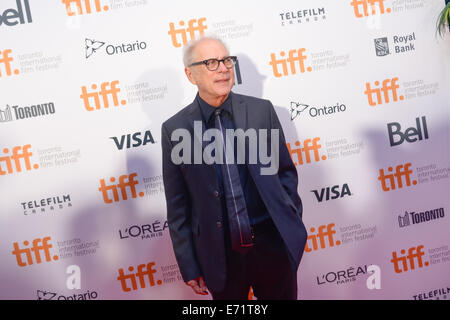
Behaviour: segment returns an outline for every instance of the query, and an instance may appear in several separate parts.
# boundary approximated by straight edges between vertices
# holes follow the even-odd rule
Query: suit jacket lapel
[[[233,118],[235,125],[236,129],[243,129],[245,132],[248,126],[247,117],[247,107],[244,101],[243,101],[237,96],[232,92],[230,92],[232,104],[232,108]]]

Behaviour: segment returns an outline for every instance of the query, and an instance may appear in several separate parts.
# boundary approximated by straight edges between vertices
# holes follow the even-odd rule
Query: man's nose
[[[219,64],[219,66],[217,71],[222,72],[228,71],[229,70],[225,65],[224,61],[220,61]]]

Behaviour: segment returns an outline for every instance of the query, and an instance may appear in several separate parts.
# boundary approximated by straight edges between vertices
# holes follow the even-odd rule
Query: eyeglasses
[[[215,71],[219,68],[220,62],[224,62],[223,63],[227,69],[232,69],[235,64],[237,60],[237,56],[229,56],[222,59],[214,59],[214,58],[201,61],[190,64],[189,67],[193,66],[198,65],[204,64],[209,71]]]

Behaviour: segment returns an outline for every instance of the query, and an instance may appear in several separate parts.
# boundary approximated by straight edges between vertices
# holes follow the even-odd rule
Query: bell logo
[[[12,70],[11,61],[12,63],[15,59],[9,55],[12,51],[11,49],[7,49],[5,50],[0,50],[0,79],[2,76],[2,70],[1,65],[3,64],[5,72],[6,72],[6,76],[11,76],[13,72],[16,76],[17,75],[21,72],[17,69]]]
[[[269,64],[272,66],[274,76],[278,78],[278,77],[287,76],[288,74],[288,62],[291,75],[297,73],[296,62],[298,62],[299,72],[304,74],[305,70],[305,66],[304,62],[308,57],[303,53],[307,50],[304,48],[300,49],[294,49],[289,51],[287,59],[281,58],[277,60],[275,53],[271,53],[271,60]],[[285,52],[281,50],[280,55],[281,57],[285,57]],[[282,64],[281,65],[282,69],[282,73],[279,72],[278,65]],[[312,68],[307,66],[306,71],[311,72]]]
[[[384,169],[380,169],[379,172],[380,174],[378,178],[381,184],[382,190],[386,192],[391,190],[395,190],[397,188],[403,188],[403,182],[402,177],[405,177],[406,186],[411,186],[411,183],[416,186],[417,180],[411,180],[412,169],[410,171],[411,163],[406,163],[405,165],[401,164],[396,166],[395,173],[385,174]],[[389,167],[388,170],[389,172],[393,172],[393,167]],[[387,182],[390,182],[388,187]]]
[[[113,201],[109,196],[109,191],[112,191],[114,202],[118,202],[119,202],[119,195],[118,188],[121,190],[122,200],[128,200],[127,188],[130,188],[132,198],[136,198],[137,196],[136,186],[139,182],[133,179],[137,176],[137,173],[133,173],[129,175],[121,175],[119,178],[119,183],[117,184],[106,185],[105,179],[100,179],[100,186],[98,189],[102,194],[104,202],[110,204],[108,203],[113,203]],[[109,182],[114,182],[117,180],[113,177],[111,177]],[[140,192],[138,196],[142,197],[144,196],[144,192]]]
[[[24,11],[25,8],[26,17],[28,23],[33,23],[32,19],[31,12],[28,0],[23,0],[23,7],[22,4],[22,0],[16,0],[16,5],[17,9],[8,9],[3,12],[3,14],[0,13],[0,27],[3,23],[7,26],[14,26],[18,24],[26,24],[25,18]]]
[[[388,13],[392,12],[391,11],[390,7],[385,9],[384,4],[384,0],[351,0],[353,1],[349,4],[354,8],[354,13],[357,18],[360,18],[369,16],[369,12],[368,10],[370,4],[370,11],[371,15],[377,15],[376,4],[378,5],[380,14]],[[360,10],[361,8],[363,9],[363,13],[362,14]]]
[[[25,248],[23,249],[19,248],[19,244],[16,242],[13,243],[14,249],[11,254],[15,255],[18,266],[23,267],[30,265],[43,263],[42,258],[40,253],[43,251],[46,262],[56,261],[60,258],[55,254],[52,258],[50,255],[50,249],[52,246],[49,242],[51,239],[51,237],[44,237],[43,239],[39,238],[32,240],[32,248]],[[26,247],[30,245],[29,241],[25,240],[22,244]],[[22,259],[24,253],[25,255],[26,261]],[[32,254],[34,254],[34,260]]]
[[[137,271],[138,272],[134,273],[134,267],[132,266],[128,267],[129,274],[125,274],[123,268],[118,269],[119,275],[116,279],[120,281],[123,292],[129,292],[132,290],[138,290],[138,285],[136,279],[137,278],[139,279],[139,283],[140,289],[146,288],[146,277],[148,280],[148,282],[151,287],[155,286],[154,274],[157,273],[157,270],[153,269],[155,262],[151,262],[147,264],[141,264],[137,266]],[[162,281],[157,279],[156,284],[161,285]],[[127,280],[131,280],[131,289],[128,285]]]
[[[389,96],[389,92],[392,92],[392,98],[395,103],[399,99],[404,100],[403,94],[398,97],[397,90],[400,87],[397,83],[399,77],[395,77],[395,78],[383,80],[381,88],[376,88],[372,89],[369,82],[366,83],[366,91],[363,92],[367,95],[369,105],[372,106],[390,102]],[[379,86],[380,82],[378,81],[374,81],[375,86]],[[376,103],[373,98],[373,94],[377,95],[376,96]],[[381,92],[383,92],[383,97],[381,93]],[[382,101],[384,97],[384,102]]]
[[[188,28],[183,28],[175,29],[174,23],[169,23],[170,31],[169,29],[168,33],[171,37],[172,43],[174,47],[180,47],[184,46],[188,43],[187,34],[188,32],[190,36],[189,41],[194,40],[196,32],[198,32],[199,36],[203,36],[206,28],[208,27],[203,23],[207,20],[204,17],[199,19],[192,19],[188,21]],[[182,27],[186,24],[182,19],[178,24]],[[179,43],[178,40],[177,35],[181,35],[182,43]]]
[[[406,129],[405,133],[401,133],[401,127],[400,123],[396,122],[388,123],[387,126],[389,136],[390,146],[396,146],[402,144],[405,140],[410,143],[415,142],[419,140],[428,139],[428,132],[427,128],[426,117],[422,116],[421,118],[416,118],[416,127],[413,127]],[[398,138],[394,139],[395,136],[398,136]]]
[[[400,252],[402,256],[398,257],[396,251],[392,252],[392,258],[390,261],[394,266],[394,272],[399,273],[405,272],[409,270],[413,270],[416,268],[415,261],[417,261],[418,268],[422,268],[425,266],[430,266],[428,261],[423,262],[422,258],[425,253],[421,250],[425,247],[422,244],[416,247],[412,247],[408,249],[408,253],[405,257],[406,252],[403,248]]]
[[[14,168],[16,172],[21,172],[22,168],[20,159],[24,160],[26,170],[29,171],[33,166],[33,169],[38,169],[40,165],[36,164],[31,165],[31,157],[33,153],[29,151],[32,145],[28,144],[23,146],[17,146],[13,147],[12,152],[12,156],[7,154],[11,151],[7,148],[3,148],[3,153],[6,155],[0,157],[0,175],[10,174],[14,173]],[[6,171],[3,170],[2,162],[6,163]]]
[[[61,1],[66,7],[66,11],[68,16],[73,16],[77,14],[79,15],[83,15],[84,13],[88,14],[92,14],[91,3],[92,0],[63,0]],[[101,12],[102,8],[100,2],[102,1],[98,0],[93,0],[95,7],[96,12]],[[103,11],[108,11],[109,7],[106,5],[104,6],[103,7]],[[77,8],[77,12],[76,14],[73,10],[75,6]],[[84,3],[85,12],[83,12],[82,3]]]
[[[325,160],[328,158],[324,155],[320,156],[319,151],[322,145],[318,144],[321,138],[317,137],[313,139],[305,139],[303,142],[303,147],[301,147],[300,141],[295,141],[295,146],[299,147],[291,150],[291,144],[289,143],[286,144],[290,154],[295,166],[304,164],[303,155],[305,156],[306,163],[311,163],[312,158],[311,155],[311,150],[313,153],[315,162],[319,162],[321,160]],[[293,156],[295,153],[297,156],[298,164]]]
[[[338,246],[342,243],[338,239],[335,243],[333,236],[336,232],[334,229],[335,223],[331,223],[327,225],[323,225],[319,226],[317,234],[314,234],[316,231],[314,227],[310,228],[310,232],[307,238],[307,242],[304,250],[307,252],[315,251],[321,249],[325,249],[327,244],[326,239],[328,237],[328,247]],[[320,247],[319,249],[318,240],[319,239]],[[312,243],[312,247],[311,249],[310,243]]]
[[[81,88],[83,93],[79,96],[83,101],[85,109],[88,111],[100,110],[102,108],[109,108],[110,107],[108,96],[111,95],[113,102],[113,106],[119,106],[118,92],[120,92],[120,88],[117,87],[120,81],[116,80],[114,81],[101,83],[100,88],[102,89],[98,92],[94,91],[88,93],[85,85]],[[90,89],[97,90],[98,86],[94,83]],[[90,103],[90,98],[94,98],[94,108]],[[126,105],[126,100],[121,100],[120,103],[122,105]],[[103,103],[100,102],[100,95]]]

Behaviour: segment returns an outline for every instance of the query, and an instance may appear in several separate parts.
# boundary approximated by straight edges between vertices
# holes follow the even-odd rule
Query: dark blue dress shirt
[[[246,164],[237,164],[242,188],[244,193],[250,224],[254,225],[263,221],[270,217],[268,212],[260,196],[256,186],[249,172]],[[214,112],[219,108],[223,110],[221,116],[222,125],[226,129],[235,129],[235,126],[232,115],[232,107],[230,95],[222,105],[218,107],[211,106],[207,103],[197,94],[197,99],[200,106],[206,129],[215,128]],[[221,196],[223,211],[226,215],[227,211],[225,197],[223,196],[224,192],[221,164],[215,164],[219,187],[219,192]],[[234,154],[235,163],[237,163],[237,148],[236,137]]]

